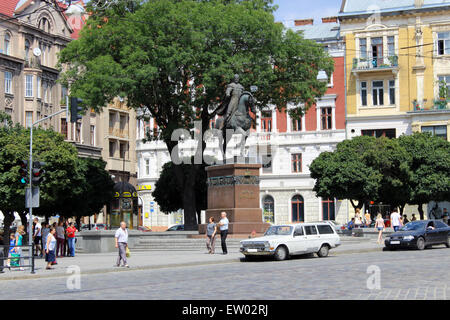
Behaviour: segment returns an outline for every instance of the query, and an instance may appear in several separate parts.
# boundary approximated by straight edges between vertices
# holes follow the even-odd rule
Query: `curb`
[[[136,271],[151,270],[155,270],[169,268],[174,268],[196,266],[203,266],[232,263],[241,262],[241,257],[237,258],[232,258],[224,260],[216,261],[202,261],[185,263],[173,264],[167,264],[148,266],[141,266],[126,268],[107,268],[91,270],[88,270],[84,272],[81,272],[81,275],[102,274],[106,273],[121,272]],[[69,276],[70,274],[63,272],[57,272],[59,273],[37,274],[33,275],[29,274],[25,275],[2,278],[0,274],[0,282],[3,281],[26,280],[31,279],[60,278]],[[374,252],[378,252],[382,251],[382,248],[366,248],[368,249],[350,250],[346,250],[335,252],[331,251],[330,256],[335,256],[349,254],[367,253]]]

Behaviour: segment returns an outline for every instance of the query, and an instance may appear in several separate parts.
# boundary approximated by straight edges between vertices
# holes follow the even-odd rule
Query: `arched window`
[[[325,220],[335,220],[335,206],[334,199],[322,199],[322,219]]]
[[[272,196],[268,195],[264,197],[263,202],[263,221],[269,223],[274,223],[274,200]]]
[[[27,62],[29,58],[30,46],[30,41],[26,39],[25,42],[25,59]]]
[[[51,27],[50,26],[50,21],[45,17],[44,17],[39,21],[38,28],[46,32],[50,32]]]
[[[292,222],[304,222],[304,201],[303,197],[299,195],[295,195],[291,200],[292,218]]]
[[[10,55],[10,48],[11,42],[10,44],[11,38],[11,37],[7,32],[4,37],[4,54],[9,55]]]

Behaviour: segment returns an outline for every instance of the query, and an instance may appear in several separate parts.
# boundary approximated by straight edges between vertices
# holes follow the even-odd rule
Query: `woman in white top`
[[[355,214],[355,225],[357,228],[361,228],[362,224],[362,221],[360,213],[360,209],[358,208],[357,207]]]
[[[375,227],[379,232],[377,243],[380,244],[381,244],[382,240],[382,235],[383,231],[385,228],[384,219],[383,219],[381,214],[379,213],[377,216],[376,222],[375,223]]]
[[[55,255],[56,241],[57,243],[55,236],[54,236],[56,231],[54,227],[50,228],[50,232],[47,237],[46,248],[46,257],[47,265],[46,269],[54,269],[50,267],[54,261],[55,263]]]

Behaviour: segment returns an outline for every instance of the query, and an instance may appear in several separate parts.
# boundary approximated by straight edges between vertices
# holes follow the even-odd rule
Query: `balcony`
[[[398,70],[398,55],[392,55],[390,56],[377,57],[355,58],[353,59],[353,63],[352,72],[355,73],[367,72],[384,71],[391,71],[396,74]]]
[[[127,139],[129,138],[128,131],[128,130],[116,128],[109,128],[109,135],[120,138]]]
[[[428,101],[425,99],[421,101],[413,100],[412,102],[413,108],[413,112],[418,112],[441,111],[450,110],[449,103],[450,103],[450,99],[437,99],[432,101]]]

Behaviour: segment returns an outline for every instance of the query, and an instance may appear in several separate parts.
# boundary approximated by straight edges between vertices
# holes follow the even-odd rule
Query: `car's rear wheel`
[[[276,259],[274,260],[280,261],[285,260],[287,258],[288,254],[286,247],[282,246],[280,246],[276,249],[274,257]]]
[[[419,237],[416,244],[416,248],[419,250],[424,250],[426,245],[425,242],[424,238],[420,237],[420,239]]]
[[[329,252],[329,246],[325,244],[324,244],[317,253],[318,256],[321,257],[327,257]]]
[[[447,237],[447,242],[445,244],[447,248],[450,248],[450,233]]]

